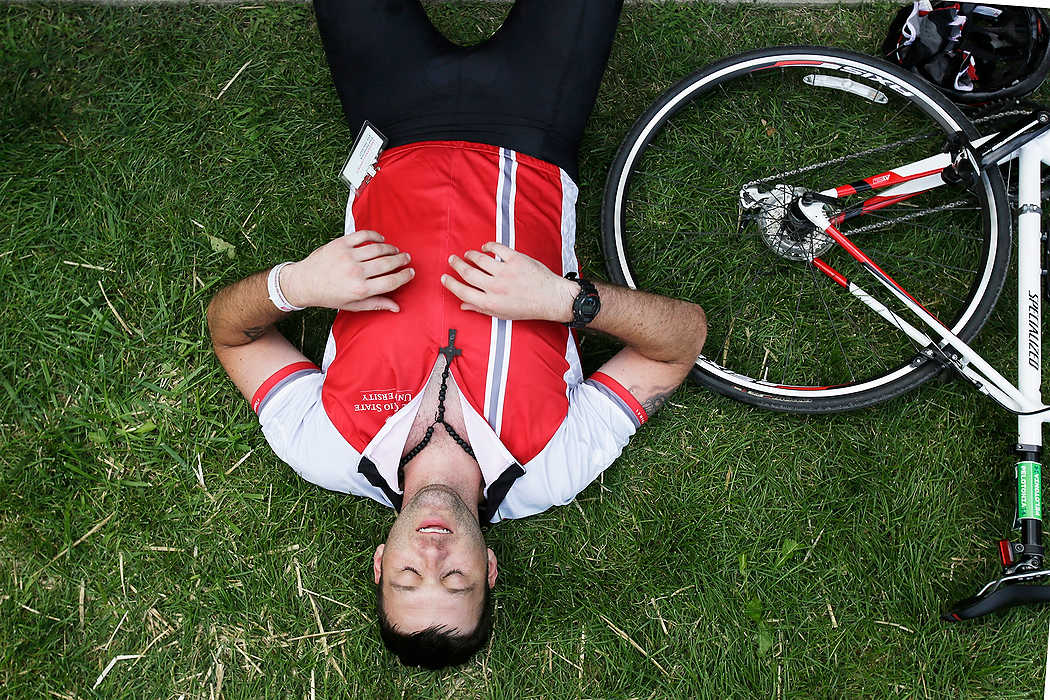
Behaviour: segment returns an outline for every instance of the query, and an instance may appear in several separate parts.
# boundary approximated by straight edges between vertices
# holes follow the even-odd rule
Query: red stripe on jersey
[[[251,403],[252,409],[257,413],[259,407],[268,394],[278,383],[292,374],[302,370],[320,370],[314,363],[307,361],[300,361],[286,366],[271,375],[257,390],[254,394]]]
[[[462,257],[466,250],[480,251],[484,244],[494,240],[499,211],[497,196],[503,165],[498,147],[490,147],[483,160],[473,157],[458,160],[454,175],[456,203],[450,208],[448,230],[442,232],[450,241],[447,253],[436,256],[442,272],[462,281],[446,262],[449,253]],[[485,378],[487,374],[492,321],[490,316],[474,312],[464,312],[459,308],[463,301],[441,286],[439,274],[437,284],[444,299],[443,325],[435,330],[442,342],[435,345],[435,349],[446,346],[448,329],[457,328],[456,346],[463,351],[451,365],[451,372],[461,393],[480,415],[485,416]],[[435,356],[430,354],[425,360],[431,364]]]
[[[645,423],[649,417],[646,411],[633,395],[616,380],[611,377],[601,372],[595,372],[589,378],[602,384],[612,391],[625,402],[641,423]]]

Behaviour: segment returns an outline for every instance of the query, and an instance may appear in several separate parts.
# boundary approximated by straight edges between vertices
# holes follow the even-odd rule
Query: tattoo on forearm
[[[673,387],[672,389],[659,393],[655,394],[648,398],[642,401],[642,405],[647,415],[651,416],[658,411],[674,391]]]
[[[248,338],[249,342],[253,342],[265,334],[266,328],[262,326],[254,326],[243,330],[243,334]]]

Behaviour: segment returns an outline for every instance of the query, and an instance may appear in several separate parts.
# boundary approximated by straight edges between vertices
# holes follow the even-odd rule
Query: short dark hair
[[[387,649],[396,655],[405,666],[420,666],[430,670],[436,670],[465,663],[488,642],[493,626],[493,606],[490,587],[486,576],[481,614],[474,631],[467,635],[453,633],[447,626],[437,625],[412,633],[400,633],[387,617],[383,605],[383,581],[381,576],[377,589],[376,603],[380,635]]]

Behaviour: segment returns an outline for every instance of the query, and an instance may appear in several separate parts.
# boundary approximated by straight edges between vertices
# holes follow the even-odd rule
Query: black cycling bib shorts
[[[314,0],[314,6],[323,46],[348,124],[355,135],[363,120],[371,121],[389,139],[387,148],[420,141],[439,140],[471,141],[508,148],[551,162],[576,179],[578,146],[602,79],[623,0],[517,0],[505,21],[492,37],[477,46],[464,47],[453,44],[434,28],[418,0]]]

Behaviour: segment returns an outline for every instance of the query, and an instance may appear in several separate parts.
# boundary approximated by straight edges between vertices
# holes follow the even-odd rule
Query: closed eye
[[[463,572],[457,569],[454,569],[442,575],[442,580],[454,574],[464,575]]]

